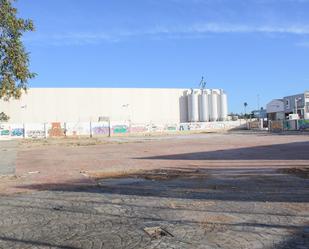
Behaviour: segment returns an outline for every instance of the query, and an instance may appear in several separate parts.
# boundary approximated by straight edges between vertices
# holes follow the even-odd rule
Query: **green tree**
[[[29,67],[29,55],[26,51],[21,39],[24,32],[34,31],[34,26],[32,21],[28,19],[17,18],[17,9],[12,6],[12,3],[17,0],[0,0],[0,99],[8,100],[12,98],[18,99],[28,88],[28,80],[35,77],[35,73],[30,72]]]

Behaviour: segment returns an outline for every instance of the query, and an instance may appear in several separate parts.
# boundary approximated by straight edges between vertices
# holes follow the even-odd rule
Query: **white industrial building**
[[[92,121],[96,122],[108,118],[111,120],[128,120],[133,123],[174,123],[197,122],[222,121],[227,120],[228,111],[227,96],[223,90],[215,89],[211,90],[207,89],[202,90],[174,89],[127,88],[32,88],[18,100],[12,100],[8,102],[0,101],[0,111],[4,111],[10,118],[10,123],[28,123],[51,122],[83,122]]]

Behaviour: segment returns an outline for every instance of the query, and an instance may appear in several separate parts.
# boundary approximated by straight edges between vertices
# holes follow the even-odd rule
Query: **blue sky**
[[[36,79],[30,82],[31,87],[151,87],[184,88],[197,87],[202,75],[206,76],[209,88],[224,88],[228,94],[230,111],[241,112],[245,101],[249,103],[249,109],[257,108],[257,95],[260,95],[260,101],[262,106],[272,99],[304,91],[309,89],[309,0],[96,0],[19,0],[16,5],[21,16],[33,19],[37,30],[24,36],[25,45],[31,54],[31,69],[39,74]]]

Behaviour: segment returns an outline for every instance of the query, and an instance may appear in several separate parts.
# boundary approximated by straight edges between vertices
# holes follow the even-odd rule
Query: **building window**
[[[286,109],[290,109],[290,102],[288,98],[285,103],[286,105]]]

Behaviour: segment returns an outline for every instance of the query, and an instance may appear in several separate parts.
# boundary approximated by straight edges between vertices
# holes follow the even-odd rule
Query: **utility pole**
[[[261,117],[261,113],[259,112],[261,112],[260,107],[260,96],[261,95],[257,94],[257,104],[258,110],[257,108],[258,112],[258,119],[262,118]]]

